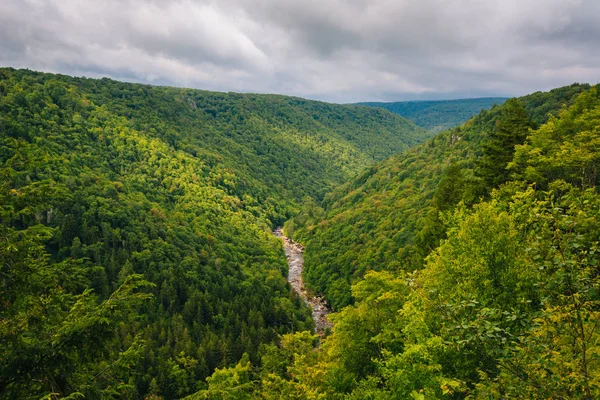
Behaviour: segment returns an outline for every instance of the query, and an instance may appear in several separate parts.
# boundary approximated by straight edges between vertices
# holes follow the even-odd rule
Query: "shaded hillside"
[[[89,398],[139,398],[150,394],[176,399],[206,386],[204,379],[216,368],[230,365],[245,354],[256,363],[260,347],[284,333],[313,328],[309,309],[291,290],[285,279],[286,263],[280,242],[271,236],[272,223],[286,219],[305,195],[319,195],[365,166],[422,140],[428,133],[388,111],[333,105],[280,96],[228,94],[123,83],[110,80],[83,79],[21,70],[0,69],[0,222],[2,231],[0,293],[0,398],[21,398],[83,394]]]
[[[318,292],[322,292],[334,307],[339,308],[352,302],[350,286],[368,270],[413,270],[422,266],[423,260],[444,236],[443,216],[439,213],[452,208],[459,200],[471,204],[488,195],[490,189],[476,171],[476,160],[482,157],[484,145],[490,133],[495,131],[506,107],[498,106],[480,114],[462,126],[442,133],[423,144],[378,164],[332,193],[321,203],[307,203],[302,212],[286,225],[287,232],[306,245],[305,262],[306,282]],[[578,94],[590,87],[586,85],[574,85],[545,93],[538,93],[518,99],[535,126],[547,121],[549,111],[558,112],[562,105],[572,103]]]
[[[373,107],[383,108],[400,115],[412,121],[417,125],[425,129],[430,130],[436,133],[462,124],[477,114],[482,110],[487,110],[496,104],[501,105],[508,98],[496,97],[492,98],[483,98],[467,99],[423,101],[389,102],[365,102],[357,104]]]

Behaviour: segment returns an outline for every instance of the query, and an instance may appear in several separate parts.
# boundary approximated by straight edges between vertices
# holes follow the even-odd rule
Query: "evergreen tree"
[[[504,105],[501,113],[496,122],[495,129],[490,133],[489,138],[483,145],[483,156],[478,160],[476,171],[477,175],[481,177],[486,189],[494,188],[507,181],[510,173],[506,168],[508,164],[512,160],[516,145],[523,144],[530,129],[534,126],[525,109],[517,99],[510,99]]]

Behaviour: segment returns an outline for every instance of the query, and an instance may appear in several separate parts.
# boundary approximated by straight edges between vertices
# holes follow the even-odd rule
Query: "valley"
[[[274,235],[282,240],[285,254],[289,265],[287,280],[295,291],[299,295],[308,303],[312,310],[312,314],[315,325],[315,331],[320,334],[324,334],[327,329],[332,327],[331,322],[326,318],[331,312],[326,302],[321,296],[312,294],[309,295],[303,281],[304,262],[303,255],[304,247],[285,236],[282,228],[278,228],[274,231]]]
[[[1,67],[0,72],[0,327],[0,398],[253,399],[382,399],[597,398],[600,394],[599,231],[600,221],[600,86],[576,84],[514,98],[480,112],[462,124],[435,134],[386,109],[312,101],[290,96],[215,92],[74,77]]]
[[[8,68],[0,68],[0,221],[3,231],[1,312],[3,345],[0,349],[0,397],[23,398],[53,390],[65,394],[80,390],[92,397],[110,397],[117,382],[129,382],[118,391],[122,397],[159,393],[162,398],[180,398],[207,387],[207,380],[217,369],[235,365],[245,354],[252,363],[260,363],[264,348],[286,333],[314,330],[312,310],[284,279],[288,267],[280,240],[273,237],[272,230],[297,213],[303,199],[310,194],[317,199],[361,169],[426,139],[431,135],[403,118],[383,110],[325,103],[284,96],[211,92],[72,77]]]

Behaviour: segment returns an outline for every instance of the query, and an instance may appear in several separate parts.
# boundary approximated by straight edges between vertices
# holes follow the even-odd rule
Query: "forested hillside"
[[[0,221],[1,225],[0,346],[0,397],[5,398],[137,398],[149,397],[178,398],[206,387],[205,379],[217,367],[226,367],[243,357],[258,363],[264,347],[286,333],[312,329],[310,311],[285,282],[286,264],[280,242],[269,233],[273,227],[296,212],[298,201],[308,194],[317,198],[362,168],[423,140],[429,134],[398,116],[383,110],[327,104],[280,96],[208,92],[69,77],[22,70],[0,69]]]
[[[278,344],[265,346],[259,369],[245,358],[233,368],[219,370],[208,380],[209,387],[189,399],[225,398],[302,399],[595,399],[600,397],[600,200],[598,167],[600,163],[600,89],[576,85],[542,95],[552,103],[571,104],[543,122],[535,118],[538,105],[531,107],[531,97],[513,99],[404,155],[389,159],[329,199],[321,217],[306,212],[301,220],[308,222],[315,219],[301,237],[310,244],[306,253],[327,252],[327,245],[354,255],[328,262],[332,269],[352,268],[351,261],[368,251],[377,261],[361,279],[357,273],[352,286],[352,303],[331,316],[334,326],[331,334],[320,341],[308,332],[283,335]],[[406,258],[404,250],[379,253],[369,241],[407,212],[423,222],[415,236],[430,240],[421,255]],[[441,177],[418,183],[414,169],[403,170],[419,160],[419,166],[437,168]],[[342,243],[336,235],[321,243],[319,233],[336,227],[356,240]],[[385,232],[403,231],[403,224]],[[379,247],[389,250],[391,245],[380,242]],[[340,307],[346,298],[334,297]],[[385,203],[396,197],[395,207]],[[419,193],[420,202],[409,199]],[[420,262],[416,270],[410,260]]]
[[[571,104],[582,91],[590,87],[585,85],[574,85],[543,93],[535,93],[482,112],[464,125],[442,133],[423,144],[378,164],[333,192],[321,203],[307,203],[296,217],[286,224],[287,232],[306,245],[306,281],[318,292],[324,293],[329,302],[337,309],[352,302],[350,285],[368,270],[414,270],[422,267],[424,259],[445,235],[443,212],[449,211],[461,201],[470,206],[489,196],[490,190],[508,178],[504,168],[512,158],[511,148],[518,143],[499,143],[508,153],[498,151],[504,156],[491,159],[483,157],[487,148],[494,143],[488,140],[497,132],[519,130],[521,143],[525,138],[528,128],[538,126],[546,121],[550,112],[558,113],[563,105]]]
[[[417,125],[423,128],[437,133],[438,132],[455,127],[464,123],[469,119],[480,113],[481,110],[487,110],[494,106],[503,104],[508,98],[496,97],[491,98],[481,98],[449,100],[417,101],[393,102],[365,102],[357,104],[373,107],[383,108],[407,118],[412,121]]]
[[[600,87],[576,85],[509,100],[419,145],[430,134],[397,115],[378,108],[335,105],[282,96],[209,92],[70,77],[0,68],[0,398],[253,399],[424,399],[600,398],[600,193]],[[334,307],[332,331],[320,338],[312,334],[311,310],[289,287],[282,244],[270,231],[285,220],[285,233],[305,245],[305,281]]]

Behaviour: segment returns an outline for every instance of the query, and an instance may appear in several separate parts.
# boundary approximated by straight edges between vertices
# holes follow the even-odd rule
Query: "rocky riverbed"
[[[313,316],[315,323],[315,331],[320,334],[332,326],[331,322],[327,319],[327,315],[331,312],[326,303],[325,299],[320,296],[315,296],[309,295],[304,285],[302,274],[304,266],[303,261],[303,254],[304,248],[299,244],[290,239],[285,236],[282,229],[279,228],[274,231],[274,235],[283,240],[284,248],[289,267],[288,280],[293,288],[309,305],[313,311]]]

